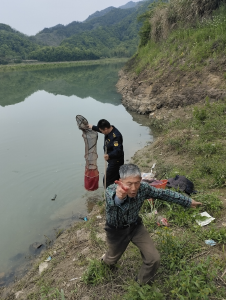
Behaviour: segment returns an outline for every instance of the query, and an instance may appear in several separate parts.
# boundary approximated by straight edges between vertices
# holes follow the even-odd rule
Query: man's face
[[[107,135],[108,134],[110,129],[108,128],[100,129],[99,127],[100,132],[104,134],[105,135]]]
[[[128,195],[130,197],[134,197],[136,196],[140,186],[141,181],[141,177],[139,176],[133,177],[135,176],[131,176],[129,177],[128,177],[124,179],[120,179],[120,180],[123,184],[129,188]]]

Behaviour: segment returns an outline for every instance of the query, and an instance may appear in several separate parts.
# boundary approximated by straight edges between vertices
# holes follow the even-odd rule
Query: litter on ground
[[[204,226],[205,226],[212,222],[212,221],[216,219],[211,216],[206,212],[203,212],[199,214],[200,216],[205,217],[206,217],[205,220],[197,220],[195,221],[199,224],[197,225]]]
[[[48,262],[52,259],[50,255],[45,261],[46,262]]]
[[[68,281],[72,281],[82,278],[80,277],[75,277],[77,278],[73,278]]]
[[[158,216],[157,219],[157,225],[160,226],[164,226],[169,227],[170,225],[168,222],[168,220],[162,216]]]
[[[44,270],[48,268],[48,263],[46,262],[42,262],[39,266],[39,274],[41,274]]]
[[[216,242],[213,240],[205,240],[205,242],[207,245],[214,246],[216,245]]]
[[[153,173],[143,173],[141,174],[142,176],[142,180],[153,180],[155,176],[155,174]]]

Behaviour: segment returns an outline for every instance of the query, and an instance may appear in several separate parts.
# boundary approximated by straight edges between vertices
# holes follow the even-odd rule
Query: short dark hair
[[[110,128],[111,125],[110,124],[107,120],[103,119],[102,119],[98,121],[97,127],[102,130],[104,130],[106,128]]]

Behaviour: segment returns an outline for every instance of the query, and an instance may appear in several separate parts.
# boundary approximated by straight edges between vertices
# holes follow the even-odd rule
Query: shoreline
[[[90,65],[94,65],[110,63],[114,63],[118,62],[125,63],[130,58],[111,58],[107,59],[92,60],[82,61],[75,61],[55,62],[46,62],[28,63],[14,64],[4,65],[0,65],[0,72],[5,72],[21,70],[36,70],[54,68],[70,67],[77,66]]]

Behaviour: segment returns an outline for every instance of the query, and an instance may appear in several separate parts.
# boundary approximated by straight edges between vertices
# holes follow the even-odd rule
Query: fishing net
[[[86,190],[91,191],[98,189],[99,179],[99,174],[97,166],[97,159],[98,157],[96,148],[98,136],[97,132],[90,129],[89,130],[87,118],[86,120],[82,115],[77,115],[76,118],[77,124],[79,129],[83,131],[82,135],[85,143],[85,156],[84,156],[86,161],[85,170],[84,185]]]

